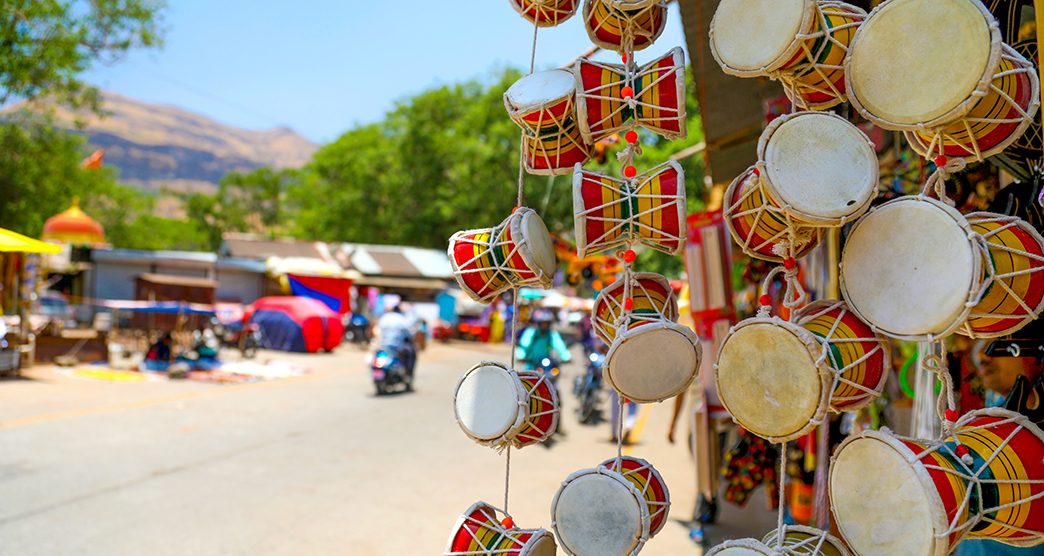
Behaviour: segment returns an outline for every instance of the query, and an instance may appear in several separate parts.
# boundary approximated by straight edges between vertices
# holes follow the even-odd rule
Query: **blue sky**
[[[277,0],[170,0],[165,16],[166,44],[161,50],[136,51],[117,64],[92,68],[86,80],[104,89],[146,101],[175,105],[238,126],[253,129],[289,126],[317,143],[329,141],[356,125],[377,120],[398,100],[438,84],[485,77],[497,68],[508,65],[528,69],[532,29],[504,0],[479,0],[439,2],[415,0],[302,0],[294,3]],[[562,65],[592,47],[578,15],[558,27],[540,30],[537,54],[537,69]],[[674,6],[664,33],[655,45],[637,55],[641,63],[684,43],[680,16]]]

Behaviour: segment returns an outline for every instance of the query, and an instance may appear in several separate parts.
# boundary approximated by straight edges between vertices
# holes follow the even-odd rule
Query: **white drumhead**
[[[787,59],[782,59],[796,44],[806,12],[812,5],[808,0],[722,0],[715,13],[712,24],[711,45],[720,61],[728,68],[748,72],[785,63]]]
[[[528,556],[556,556],[557,552],[557,546],[552,536],[544,531],[540,531],[538,539],[525,554]]]
[[[506,92],[505,96],[509,103],[517,109],[523,111],[562,99],[573,94],[575,87],[575,78],[569,71],[558,69],[538,72],[523,77],[514,83]]]
[[[466,375],[459,384],[455,398],[455,406],[457,418],[463,428],[474,437],[481,440],[491,440],[499,437],[508,432],[516,422],[519,415],[519,390],[515,379],[510,372],[498,366],[484,365],[475,368]]]
[[[865,134],[847,120],[829,113],[806,112],[789,118],[772,131],[763,149],[770,191],[783,203],[800,213],[826,219],[838,219],[859,213],[867,207],[877,191],[878,161],[875,152]]]
[[[824,377],[808,347],[791,331],[776,323],[757,322],[739,326],[727,338],[720,351],[716,378],[719,397],[733,417],[743,426],[759,436],[774,438],[787,438],[800,432],[812,422],[819,411],[824,387]]]
[[[547,278],[553,278],[557,267],[557,261],[549,231],[540,216],[535,211],[529,210],[523,216],[522,228],[526,245],[536,268],[533,270],[540,270]]]
[[[761,543],[753,539],[740,539],[726,542],[711,549],[705,556],[774,556],[774,551]]]
[[[907,198],[886,203],[860,220],[850,233],[842,257],[841,280],[845,299],[857,314],[885,334],[895,336],[945,335],[951,332],[969,311],[965,306],[974,278],[974,251],[967,235],[969,231],[961,214],[937,202]]]
[[[913,467],[897,449],[890,444],[873,436],[864,436],[852,440],[840,447],[834,457],[829,478],[831,506],[840,531],[855,553],[865,556],[890,556],[900,554],[920,556],[941,556],[947,553],[947,540],[934,538],[933,511],[938,511],[944,524],[945,514],[937,493],[928,492]],[[937,507],[933,510],[933,500]]]
[[[697,374],[700,362],[700,350],[697,337],[686,327],[672,323],[652,323],[619,333],[611,346],[606,358],[608,380],[624,397],[643,403],[657,402],[677,395],[686,389]]]
[[[849,52],[847,77],[851,96],[871,114],[888,122],[907,125],[931,121],[950,112],[971,96],[986,73],[991,53],[991,33],[984,15],[977,6],[977,0],[891,0],[874,11],[858,31]]]
[[[554,500],[552,511],[557,536],[563,548],[570,554],[581,556],[606,556],[627,555],[637,547],[639,538],[648,525],[644,524],[641,503],[633,492],[622,482],[605,475],[592,472],[570,479],[559,491]]]

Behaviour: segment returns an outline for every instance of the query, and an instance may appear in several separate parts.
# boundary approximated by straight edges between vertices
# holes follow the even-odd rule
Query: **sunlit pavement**
[[[457,343],[432,346],[420,355],[416,393],[375,398],[363,350],[345,346],[333,354],[305,356],[263,352],[260,357],[290,361],[312,369],[303,377],[240,385],[218,385],[179,381],[108,383],[64,376],[47,369],[33,370],[27,380],[0,380],[0,555],[113,555],[440,555],[456,517],[477,499],[503,506],[504,457],[471,442],[455,424],[451,397],[459,375],[480,360],[506,360],[507,347]],[[573,375],[583,370],[579,363],[564,368],[566,434],[550,448],[534,446],[512,453],[510,510],[519,527],[550,527],[549,505],[562,480],[574,470],[593,466],[615,454],[607,423],[592,427],[579,425],[572,411],[577,404],[567,389]],[[665,440],[671,404],[646,406],[640,419],[640,441],[627,452],[651,461],[663,475],[672,493],[671,523],[647,545],[642,555],[701,554],[687,536],[694,502],[694,475],[686,447]],[[774,527],[775,519],[759,494],[744,512],[723,506],[722,524],[707,531],[711,543],[727,536],[761,536]]]

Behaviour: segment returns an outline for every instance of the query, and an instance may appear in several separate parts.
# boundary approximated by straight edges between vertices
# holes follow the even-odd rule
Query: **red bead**
[[[628,57],[627,53],[621,53],[621,58],[622,62],[626,64],[628,61]]]
[[[632,144],[637,143],[638,139],[638,135],[636,131],[632,130],[626,132],[625,139],[627,142]]]
[[[519,211],[520,206],[516,205],[517,206],[513,207],[512,211],[511,211],[513,215],[518,209]]]
[[[622,255],[623,260],[627,263],[633,263],[636,259],[637,256],[634,250],[629,249],[624,251]]]
[[[759,177],[760,177],[760,171],[759,169],[755,167],[753,170],[753,175]]]
[[[631,311],[633,308],[633,303],[634,303],[632,298],[626,298],[624,302],[624,309],[627,311]]]
[[[632,87],[628,86],[624,86],[621,90],[622,97],[626,99],[634,96],[634,91]]]
[[[968,454],[969,453],[969,449],[965,445],[961,444],[957,446],[956,451],[959,456],[964,456]]]
[[[957,411],[952,409],[947,409],[945,413],[945,417],[947,421],[954,422],[958,419],[959,415]]]
[[[786,258],[784,261],[784,267],[788,270],[792,270],[796,268],[797,266],[797,261],[793,258]]]
[[[501,523],[505,528],[510,529],[514,529],[515,525],[512,518],[509,516],[503,519]]]
[[[632,165],[627,165],[623,170],[623,175],[628,178],[634,178],[637,174],[637,168]]]
[[[772,304],[772,300],[771,296],[767,295],[762,295],[759,300],[761,305],[764,306],[771,306]]]
[[[623,398],[622,400],[625,405],[631,403],[631,400],[627,399],[628,398]]]
[[[933,161],[937,167],[941,167],[945,166],[948,162],[948,158],[943,155],[939,155],[934,158]]]

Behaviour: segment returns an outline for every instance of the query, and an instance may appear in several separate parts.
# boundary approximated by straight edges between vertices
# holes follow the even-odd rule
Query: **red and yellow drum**
[[[630,456],[624,456],[619,459],[611,458],[601,463],[601,467],[609,469],[621,475],[637,488],[644,498],[647,504],[650,518],[649,537],[654,537],[666,524],[670,507],[670,496],[665,482],[660,474],[648,461]]]
[[[522,17],[540,27],[550,27],[555,26],[565,21],[574,15],[579,5],[580,0],[509,0],[512,6]]]
[[[729,185],[725,193],[724,216],[731,235],[747,256],[781,263],[786,257],[787,243],[796,242],[795,256],[800,257],[807,254],[819,244],[820,231],[792,219],[766,192],[756,167],[751,167]]]
[[[679,317],[677,300],[667,279],[661,275],[653,273],[635,273],[632,278],[632,308],[630,312],[630,326],[635,327],[646,323],[664,320],[675,322]],[[601,292],[596,299],[592,312],[593,327],[597,336],[607,344],[612,344],[616,338],[618,323],[625,312],[625,281],[621,279],[615,282]]]
[[[574,65],[577,95],[577,111],[581,132],[588,143],[593,144],[609,136],[629,128],[631,118],[637,124],[668,139],[681,139],[687,135],[685,104],[685,77],[684,52],[679,48],[674,48],[667,55],[639,68],[632,81],[628,82],[625,65],[609,64],[582,58]],[[623,89],[629,86],[633,92],[632,102],[624,97]]]
[[[576,164],[584,164],[590,157],[590,147],[584,140],[577,121],[575,98],[575,81],[571,72],[563,70],[549,70],[528,75],[515,82],[504,94],[504,101],[509,116],[523,131],[524,158],[526,169],[530,174],[547,175],[558,175],[570,173]]]
[[[1044,240],[1032,226],[1019,218],[984,212],[979,212],[966,215],[973,231],[985,238],[988,254],[983,262],[986,278],[983,282],[985,290],[980,301],[973,309],[966,322],[959,331],[973,337],[999,337],[1014,333],[1029,323],[1044,310],[1044,253]]]
[[[538,214],[531,209],[523,207],[518,209],[497,227],[457,232],[450,238],[448,252],[454,276],[461,287],[471,298],[481,303],[489,303],[501,294],[512,288],[525,285],[547,288],[552,284],[557,262],[549,232]]]
[[[614,51],[642,50],[652,44],[660,35],[665,27],[667,16],[667,5],[660,1],[598,0],[584,0],[583,15],[586,28],[591,41],[600,47]]]
[[[675,162],[671,161],[629,180],[611,177],[577,168],[573,180],[573,193],[576,242],[578,256],[583,259],[589,254],[620,249],[636,243],[670,254],[678,254],[685,245],[686,196],[683,169]]]
[[[970,412],[955,423],[956,434],[939,442],[909,439],[878,431],[869,431],[845,440],[834,453],[829,483],[832,508],[839,529],[854,551],[863,556],[881,556],[899,554],[915,556],[945,556],[964,538],[989,539],[1016,546],[1035,546],[1044,541],[1044,434],[1023,415],[1002,409],[987,409]]]
[[[463,375],[458,382],[454,396],[454,408],[456,420],[465,434],[476,442],[499,450],[512,446],[520,448],[544,441],[556,431],[560,408],[556,391],[543,374],[530,371],[516,372],[499,363],[493,362],[482,362]]]
[[[460,518],[454,528],[443,556],[555,556],[557,548],[553,537],[548,531],[541,529],[520,529],[515,527],[507,515],[503,520],[498,519],[498,510],[485,502],[478,502],[469,508]],[[504,526],[505,522],[511,526]]]
[[[512,442],[515,447],[520,448],[542,442],[556,431],[559,412],[558,400],[555,388],[543,373],[528,371],[520,371],[518,375],[525,391],[528,405],[525,409],[525,419],[522,426],[514,436]]]

